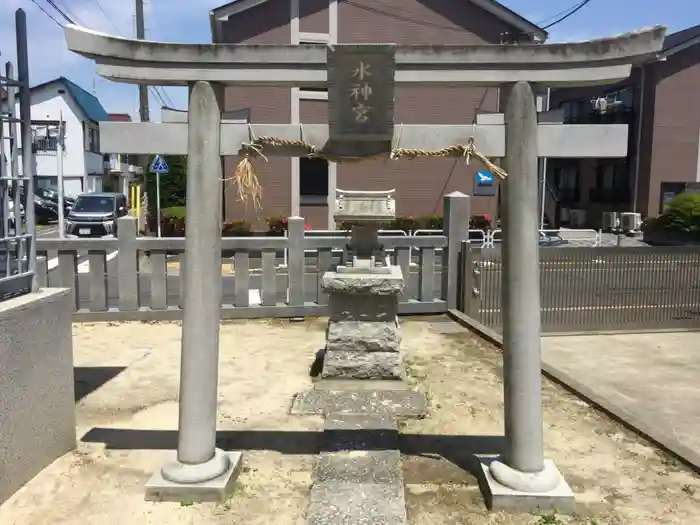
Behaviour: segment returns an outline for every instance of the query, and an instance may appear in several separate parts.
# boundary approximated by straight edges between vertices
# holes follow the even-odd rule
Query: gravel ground
[[[700,523],[700,481],[698,477],[577,399],[544,381],[546,455],[554,459],[577,495],[577,517],[541,517],[487,512],[474,478],[467,471],[469,453],[493,451],[499,441],[503,429],[502,412],[501,360],[498,351],[441,318],[402,321],[408,370],[413,384],[429,396],[432,408],[429,418],[404,423],[405,441],[413,448],[404,460],[410,525],[518,525],[571,523],[578,525],[647,525]],[[317,349],[323,345],[325,320],[296,323],[263,320],[225,323],[221,329],[220,408],[219,427],[233,446],[245,439],[250,448],[274,450],[247,450],[244,455],[244,468],[232,497],[226,504],[150,503],[143,500],[143,485],[169,454],[166,450],[148,450],[145,438],[163,444],[163,438],[154,432],[132,435],[127,450],[81,441],[77,450],[58,459],[0,507],[0,525],[166,524],[304,524],[311,482],[313,433],[322,427],[321,418],[289,416],[288,412],[293,395],[312,386],[307,371]],[[177,427],[177,395],[181,328],[175,323],[75,324],[75,367],[126,367],[117,375],[77,403],[79,439],[93,428],[171,430]]]

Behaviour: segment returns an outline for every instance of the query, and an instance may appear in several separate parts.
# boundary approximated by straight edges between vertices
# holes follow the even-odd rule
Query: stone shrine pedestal
[[[398,297],[404,288],[404,281],[400,267],[390,265],[388,273],[374,273],[366,270],[353,272],[348,267],[341,272],[327,272],[322,279],[322,287],[329,295],[330,319],[326,334],[326,351],[321,378],[326,379],[375,379],[404,380],[404,372],[400,351],[401,338],[398,321]]]
[[[352,255],[350,260],[325,274],[322,279],[322,287],[329,296],[330,319],[327,331],[324,364],[321,374],[321,379],[385,380],[403,380],[404,374],[400,352],[401,338],[398,325],[398,297],[403,291],[405,284],[400,267],[391,264],[378,237],[378,229],[388,223],[395,217],[394,191],[351,191],[337,190],[335,220],[351,226],[351,238],[347,249]]]

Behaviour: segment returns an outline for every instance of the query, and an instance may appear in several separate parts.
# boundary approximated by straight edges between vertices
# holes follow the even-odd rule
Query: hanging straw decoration
[[[262,188],[257,177],[252,159],[259,156],[267,162],[267,158],[262,151],[266,147],[285,147],[305,150],[308,157],[323,158],[332,162],[359,161],[382,156],[378,155],[363,158],[337,157],[317,152],[315,146],[303,140],[290,140],[267,136],[256,137],[249,123],[251,142],[241,144],[242,160],[238,163],[233,177],[226,179],[233,181],[236,187],[239,199],[245,204],[251,201],[255,210],[261,210]],[[435,150],[427,150],[415,148],[399,148],[402,125],[398,139],[389,156],[389,160],[397,160],[401,158],[413,159],[419,157],[447,157],[462,156],[468,166],[472,158],[478,159],[486,168],[501,179],[506,179],[507,175],[506,171],[492,162],[485,156],[476,150],[473,136],[469,138],[467,144],[458,144]]]

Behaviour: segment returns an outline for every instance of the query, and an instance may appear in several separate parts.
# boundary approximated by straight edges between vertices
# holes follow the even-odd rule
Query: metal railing
[[[4,74],[0,72],[0,90],[5,92],[4,100],[0,101],[0,301],[28,293],[32,290],[32,281],[34,277],[33,236],[34,228],[34,213],[32,199],[27,200],[25,196],[33,194],[31,174],[31,158],[23,158],[23,170],[20,176],[18,139],[21,132],[24,142],[30,142],[29,101],[29,88],[26,49],[26,26],[23,15],[17,17],[17,29],[18,63],[20,67],[18,78],[14,78],[14,69],[12,63],[6,62]],[[19,100],[22,119],[16,113],[16,105]]]
[[[346,244],[349,240],[349,232],[344,230],[309,230],[304,232],[306,237],[334,237],[346,239]],[[380,230],[378,231],[380,238],[387,236],[409,236],[404,230]],[[335,255],[343,255],[346,251],[346,247],[342,248],[336,248],[331,251]],[[284,250],[284,257],[283,266],[286,267],[288,259],[288,251]],[[304,254],[316,254],[318,250],[306,249]],[[394,250],[390,248],[385,251],[389,254],[393,254]],[[287,232],[285,232],[285,237],[287,236]]]
[[[601,247],[603,244],[602,232],[599,230],[587,229],[577,229],[563,230],[539,230],[540,240],[540,245],[556,245],[566,243],[574,246],[597,247]],[[487,234],[486,240],[482,245],[483,248],[494,248],[496,244],[502,242],[502,229],[490,230]]]
[[[576,247],[562,250],[540,250],[542,333],[573,332],[600,330],[677,329],[700,329],[700,247],[643,247],[611,248]],[[501,307],[502,263],[500,250],[475,248],[465,245],[463,249],[461,309],[468,315],[485,325],[497,330],[501,329]]]

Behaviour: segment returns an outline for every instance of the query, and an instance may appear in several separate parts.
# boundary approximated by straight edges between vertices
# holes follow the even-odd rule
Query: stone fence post
[[[139,307],[139,288],[138,265],[138,257],[136,241],[137,235],[137,218],[130,216],[125,216],[117,219],[117,239],[118,253],[117,257],[118,275],[118,302],[120,311],[136,311]]]
[[[288,286],[289,290],[288,303],[291,306],[302,306],[304,303],[304,288],[303,284],[305,263],[304,242],[305,220],[301,217],[295,216],[288,218],[288,278],[289,282]]]
[[[469,240],[470,197],[462,193],[456,191],[444,196],[443,213],[444,221],[443,228],[444,234],[447,238],[447,245],[443,251],[442,264],[442,297],[447,303],[447,309],[454,309],[458,308],[460,265],[460,252],[462,248],[462,241]]]

